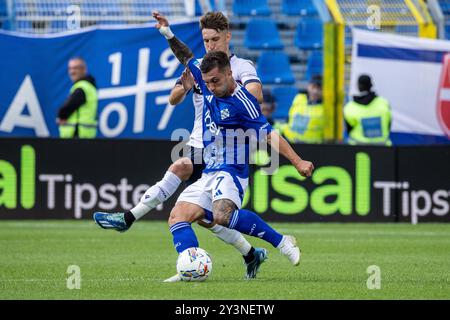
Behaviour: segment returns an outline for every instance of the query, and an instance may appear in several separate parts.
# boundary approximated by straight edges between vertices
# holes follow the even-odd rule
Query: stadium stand
[[[299,22],[303,19],[319,19],[318,12],[314,6],[313,0],[290,0],[285,2],[282,0],[268,0],[267,3],[271,11],[270,18],[276,22],[279,36],[283,45],[283,52],[288,56],[292,72],[295,78],[295,86],[299,89],[305,89],[307,84],[305,77],[307,59],[310,49],[302,49],[297,46],[296,39],[296,32]],[[239,15],[234,12],[235,3],[231,0],[227,0],[226,7],[231,22],[232,36],[231,44],[234,53],[241,57],[256,61],[265,49],[257,49],[245,42],[245,34],[246,27],[254,18],[267,18],[264,16],[252,17]],[[274,83],[265,84],[265,86],[270,88],[279,84]],[[298,6],[302,6],[309,10],[297,10]],[[266,41],[271,38],[265,34],[260,36],[265,37]],[[293,10],[287,11],[287,7]],[[320,44],[323,41],[315,41]]]
[[[0,16],[5,17],[3,16],[7,16],[7,7],[6,0],[1,0],[0,3]]]
[[[276,103],[276,107],[274,112],[271,117],[276,121],[287,122],[289,110],[292,104],[294,98],[298,92],[298,88],[291,86],[280,86],[278,87],[274,87],[271,92],[273,96]]]
[[[59,29],[61,30],[67,28],[67,21],[65,20],[52,20],[50,23],[50,28],[53,29]]]
[[[312,77],[314,75],[318,74],[322,74],[323,64],[323,56],[322,51],[318,50],[313,50],[310,54],[307,61],[307,65],[305,78],[309,81]]]
[[[338,6],[346,26],[345,31],[345,82],[344,89],[347,93],[350,77],[350,58],[352,47],[352,40],[351,27],[369,30],[374,30],[382,32],[396,33],[400,33],[404,35],[417,36],[419,31],[416,19],[414,15],[404,0],[385,0],[382,5],[378,7],[380,15],[380,25],[369,27],[367,22],[372,12],[367,10],[367,4],[365,1],[351,0],[336,0]]]
[[[143,0],[134,0],[131,2],[131,6],[126,7],[125,10],[128,10],[128,15],[132,17],[134,16],[139,17],[143,17],[147,20],[149,20],[148,7],[149,9],[149,1]],[[163,1],[151,1],[152,3],[151,5],[153,9],[154,9],[161,12],[171,13],[173,9],[173,8],[170,3],[170,0],[169,2]]]
[[[444,38],[448,40],[450,40],[450,0],[439,0],[439,4],[443,14],[445,23],[444,28]]]
[[[105,3],[96,3],[88,2],[86,3],[82,3],[80,8],[83,15],[85,23],[90,24],[108,25],[109,24],[118,24],[123,23],[124,16],[121,14],[122,12],[121,8],[117,2]]]
[[[61,0],[56,2],[52,2],[40,0],[36,1],[35,0],[36,15],[39,16],[46,16],[55,17],[60,16],[66,13],[67,7],[71,5],[70,1]]]
[[[276,23],[271,19],[253,19],[246,25],[245,38],[244,43],[247,48],[252,49],[283,49],[283,44],[280,38]]]
[[[8,14],[7,9],[6,0],[0,0],[0,29],[2,28],[6,28],[5,26],[7,22]]]
[[[296,33],[294,42],[296,46],[300,49],[307,50],[317,49],[322,48],[323,38],[323,25],[320,19],[312,18],[302,18],[298,24],[296,29]]]
[[[442,3],[442,9],[443,13],[448,14],[450,14],[450,4],[448,3]]]
[[[34,27],[33,28],[33,23],[31,21],[27,21],[25,20],[23,21],[17,21],[16,23],[16,27],[19,29],[33,29]]]
[[[85,27],[97,24],[135,24],[148,22],[152,19],[149,14],[154,10],[160,11],[174,19],[186,17],[186,13],[184,1],[176,0],[75,0],[71,1],[67,0],[13,0],[13,8],[15,16],[15,31],[34,33],[51,33],[64,31],[68,30],[68,24],[63,22],[75,11],[69,9],[73,6],[79,6],[80,10],[80,26]],[[1,22],[1,7],[5,0],[0,0],[0,24]]]
[[[257,64],[257,71],[260,78],[263,83],[272,84],[293,84],[295,81],[295,79],[291,69],[288,56],[284,52],[280,51],[264,51],[258,59]]]
[[[121,14],[122,10],[117,2],[105,3],[83,2],[81,5],[81,12],[85,15],[89,16],[93,16],[97,20],[101,20],[103,17],[114,18],[118,19]]]
[[[413,33],[417,34],[418,32],[418,28],[417,26],[405,25],[396,25],[395,28],[395,33],[401,34],[410,35]]]
[[[299,16],[297,15],[306,16],[313,16],[317,15],[317,10],[312,1],[313,0],[282,0],[282,13],[289,16]]]
[[[269,16],[271,13],[267,0],[235,0],[233,3],[233,13],[237,15],[246,16]]]

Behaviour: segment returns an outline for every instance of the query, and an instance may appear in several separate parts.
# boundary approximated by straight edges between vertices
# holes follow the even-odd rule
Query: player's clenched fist
[[[300,160],[299,162],[295,164],[295,166],[297,170],[301,175],[305,177],[310,177],[312,174],[313,169],[314,171],[314,166],[312,162],[303,160]]]

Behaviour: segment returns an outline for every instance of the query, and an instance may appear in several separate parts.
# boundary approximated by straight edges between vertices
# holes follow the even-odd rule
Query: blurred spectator
[[[274,98],[271,93],[267,90],[263,90],[263,101],[261,104],[261,111],[263,115],[267,118],[268,122],[272,125],[274,125],[274,120],[273,122],[272,114],[275,110],[275,102]]]
[[[348,134],[348,144],[369,144],[392,145],[390,138],[391,118],[391,112],[389,104],[387,100],[377,95],[371,90],[373,85],[371,79],[368,75],[360,75],[358,79],[358,88],[360,92],[360,96],[354,96],[352,101],[348,102],[344,107],[344,117]]]
[[[291,107],[289,111],[289,117],[288,124],[284,127],[282,132],[286,139],[293,143],[297,142],[310,143],[323,143],[324,120],[324,116],[322,100],[322,77],[319,75],[314,75],[311,79],[307,87],[307,92],[297,94],[294,99]]]
[[[60,138],[95,138],[97,130],[97,112],[98,100],[95,80],[92,76],[87,74],[87,67],[85,61],[81,58],[77,57],[69,60],[68,67],[68,73],[73,84],[70,90],[70,95],[58,111],[57,122],[59,126]]]

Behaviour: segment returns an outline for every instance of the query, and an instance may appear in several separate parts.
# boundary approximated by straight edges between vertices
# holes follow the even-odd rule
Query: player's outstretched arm
[[[172,90],[171,90],[169,98],[169,103],[172,105],[177,105],[181,103],[184,99],[186,95],[187,91],[185,91],[185,90],[181,84],[176,84]]]
[[[189,70],[185,69],[180,79],[181,80],[181,84],[176,84],[172,90],[171,91],[169,98],[169,103],[173,105],[176,105],[181,103],[184,99],[187,93],[191,90],[195,83],[194,84],[194,79],[192,75]]]
[[[246,85],[245,88],[257,99],[258,103],[262,104],[264,102],[263,99],[262,87],[261,83],[257,82],[251,82]]]
[[[190,48],[177,38],[175,36],[170,29],[168,20],[164,16],[159,13],[155,11],[152,14],[157,21],[156,27],[160,32],[168,41],[170,47],[172,51],[176,57],[183,65],[187,66],[188,63],[194,56]]]
[[[301,159],[299,155],[295,152],[287,141],[274,130],[268,134],[267,141],[277,152],[281,154],[290,161],[301,175],[305,177],[310,177],[314,168],[312,162]]]

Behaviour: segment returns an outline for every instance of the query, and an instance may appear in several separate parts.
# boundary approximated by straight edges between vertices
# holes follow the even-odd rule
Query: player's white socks
[[[162,180],[158,182],[153,186],[149,188],[141,198],[139,203],[132,209],[130,210],[134,217],[138,220],[158,205],[162,203],[172,196],[175,192],[181,183],[181,179],[176,175],[170,171],[167,171],[164,176]]]
[[[252,247],[251,245],[240,232],[230,229],[217,224],[210,228],[209,228],[217,237],[226,243],[231,245],[235,247],[242,255],[247,255]]]

